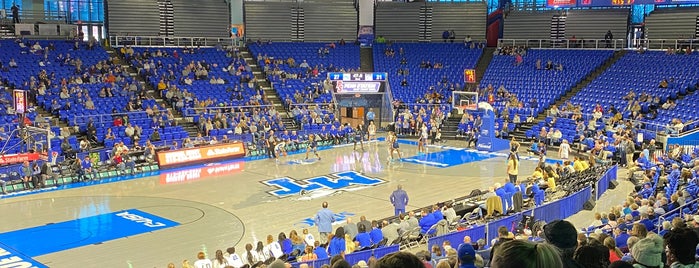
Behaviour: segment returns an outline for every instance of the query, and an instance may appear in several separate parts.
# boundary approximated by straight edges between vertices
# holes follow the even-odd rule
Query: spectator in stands
[[[699,239],[697,236],[696,232],[689,228],[677,228],[670,231],[664,236],[665,252],[667,256],[667,263],[669,263],[671,268],[692,268],[697,267],[697,263],[695,257],[697,244],[699,244]]]
[[[424,263],[415,255],[411,253],[400,251],[386,255],[378,260],[374,266],[371,267],[376,268],[404,268],[408,267],[413,268],[425,268]]]
[[[328,245],[328,254],[331,256],[342,255],[343,257],[346,249],[346,244],[344,230],[342,227],[338,227],[336,230],[334,235],[330,241]]]
[[[455,37],[455,32],[453,29],[449,31],[449,35],[450,43],[453,43],[455,39],[456,35]]]
[[[548,244],[540,244],[523,240],[513,240],[502,244],[495,253],[495,256],[490,264],[492,268],[528,268],[551,267],[565,267],[564,263],[558,253],[558,249]]]
[[[547,243],[557,247],[561,253],[561,258],[564,268],[574,268],[583,267],[573,259],[573,255],[577,246],[577,231],[573,225],[570,222],[561,220],[555,220],[545,225],[543,229],[543,235]]]
[[[503,226],[499,226],[497,230],[498,236],[492,246],[490,252],[490,258],[489,262],[491,263],[493,262],[493,258],[496,253],[497,248],[506,242],[514,240],[514,234],[508,231],[507,227]]]
[[[471,48],[472,47],[472,43],[473,43],[472,39],[470,35],[467,35],[464,39],[464,44],[467,48]]]
[[[662,267],[663,264],[662,259],[662,254],[664,250],[663,239],[659,236],[655,234],[651,234],[650,236],[641,239],[635,244],[631,250],[632,255],[634,259],[634,267]]]

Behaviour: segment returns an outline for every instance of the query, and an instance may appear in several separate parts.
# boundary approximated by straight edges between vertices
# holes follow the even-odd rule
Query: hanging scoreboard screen
[[[465,69],[464,72],[464,82],[467,83],[476,83],[476,70],[472,69]]]
[[[23,90],[14,90],[13,93],[13,99],[14,103],[13,108],[14,108],[16,113],[19,114],[23,114],[28,111],[27,110],[27,104],[28,106],[27,99],[27,95],[25,91]]]
[[[385,92],[385,84],[387,80],[387,73],[346,73],[332,72],[327,74],[332,83],[335,93],[342,94],[354,94],[377,93]]]

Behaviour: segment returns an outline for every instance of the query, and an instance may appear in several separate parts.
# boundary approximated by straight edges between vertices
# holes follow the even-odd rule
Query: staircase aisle
[[[292,130],[298,130],[299,128],[289,110],[286,109],[283,104],[283,99],[278,95],[277,91],[273,89],[273,85],[268,81],[266,76],[247,47],[241,47],[240,49],[242,56],[246,62],[251,68],[254,76],[257,80],[259,85],[262,89],[267,99],[271,101],[274,107],[282,116],[282,120],[287,129]]]
[[[364,47],[360,48],[360,68],[362,72],[373,72],[374,70],[373,48],[374,47]]]
[[[626,49],[625,50],[615,51],[613,56],[608,59],[600,66],[590,73],[582,80],[568,91],[565,95],[561,96],[553,105],[559,106],[563,105],[575,95],[600,76],[605,71],[627,53]],[[549,106],[545,108],[536,118],[533,123],[523,123],[520,128],[511,133],[512,136],[521,141],[526,142],[525,134],[527,130],[530,130],[533,125],[546,118]]]

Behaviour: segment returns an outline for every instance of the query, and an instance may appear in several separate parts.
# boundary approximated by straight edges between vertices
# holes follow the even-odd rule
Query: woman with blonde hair
[[[497,249],[496,247],[490,267],[495,268],[528,268],[551,267],[563,267],[563,265],[558,249],[548,244],[542,243],[536,243],[525,240],[512,240],[501,244]]]
[[[354,252],[356,248],[356,245],[354,241],[353,242],[349,234],[345,234],[345,254],[348,254]]]
[[[299,255],[304,252],[306,245],[302,237],[298,235],[297,231],[295,230],[291,230],[289,234],[289,239],[291,240],[292,244],[292,252],[296,250]]]
[[[310,261],[317,260],[318,256],[314,253],[313,248],[312,246],[307,246],[304,253],[301,257],[300,260],[301,262],[305,262]]]

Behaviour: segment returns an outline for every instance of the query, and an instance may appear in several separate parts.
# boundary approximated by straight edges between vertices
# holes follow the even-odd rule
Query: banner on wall
[[[228,143],[216,145],[176,150],[162,151],[157,153],[157,157],[159,165],[161,168],[208,161],[222,159],[232,159],[245,156],[244,144],[240,142],[235,142],[233,143]]]
[[[234,38],[241,38],[245,36],[244,24],[232,24],[231,27],[231,37]]]
[[[39,159],[40,157],[39,153],[25,153],[21,154],[12,154],[0,155],[0,165],[5,165],[12,164],[21,163],[25,161],[35,161]]]

